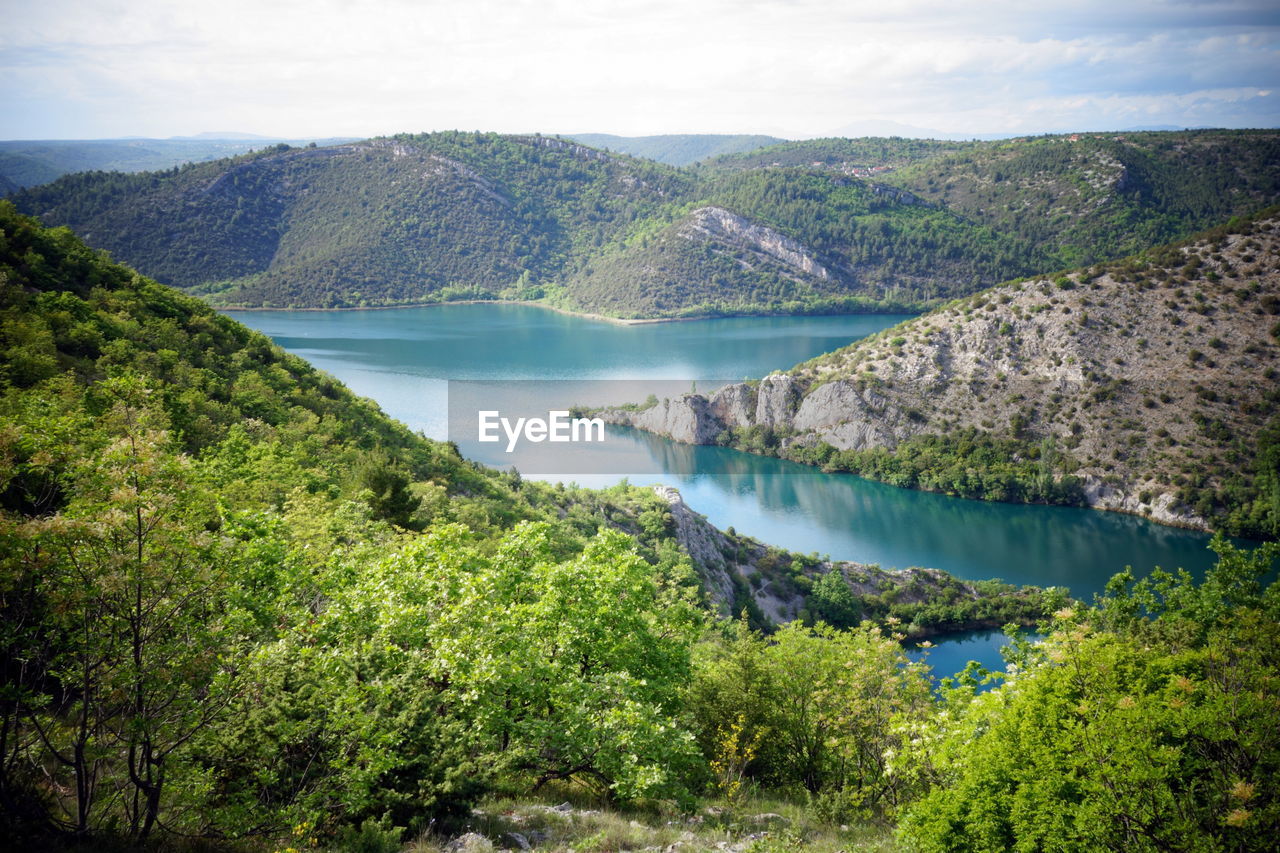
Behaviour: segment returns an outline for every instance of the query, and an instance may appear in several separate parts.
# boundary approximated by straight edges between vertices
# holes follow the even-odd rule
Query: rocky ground
[[[745,802],[735,806],[709,805],[692,814],[640,811],[625,813],[605,808],[581,807],[567,801],[556,805],[510,801],[489,803],[473,811],[460,832],[444,837],[430,834],[408,848],[415,853],[491,853],[533,850],[557,853],[630,850],[651,853],[781,853],[794,850],[825,851],[886,851],[895,849],[890,829],[876,826],[825,826],[812,821],[802,809],[779,802]]]

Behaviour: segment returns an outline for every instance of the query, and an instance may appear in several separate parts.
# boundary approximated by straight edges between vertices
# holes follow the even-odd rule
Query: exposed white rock
[[[789,426],[799,399],[799,389],[794,379],[788,374],[777,374],[763,378],[757,389],[757,401],[754,424],[771,427]]]
[[[1143,504],[1137,494],[1115,485],[1109,484],[1092,475],[1083,478],[1083,493],[1087,504],[1094,508],[1145,516],[1165,524],[1201,530],[1208,529],[1206,521],[1195,514],[1188,508],[1178,503],[1174,496],[1166,493],[1154,498],[1150,504]]]
[[[633,412],[622,410],[609,410],[602,414],[607,423],[628,425],[689,444],[712,444],[724,428],[710,411],[710,406],[705,397],[697,394],[687,394],[680,397],[664,399],[642,412]]]
[[[724,536],[701,516],[693,512],[684,502],[678,490],[669,486],[658,485],[653,487],[654,492],[667,501],[674,523],[677,541],[694,562],[700,571],[704,588],[716,609],[723,615],[730,615],[735,598],[734,587],[731,574],[734,569],[724,556],[722,548]]]
[[[733,383],[715,391],[710,400],[709,412],[727,427],[746,427],[753,424],[756,406],[755,394],[747,383]]]
[[[452,173],[464,179],[478,189],[485,195],[506,207],[511,207],[511,201],[499,192],[493,183],[475,170],[458,161],[438,155],[432,154],[427,158],[435,167],[424,174],[430,174],[443,175]]]
[[[821,279],[830,279],[830,272],[815,259],[809,250],[797,241],[770,228],[720,207],[710,206],[695,209],[681,229],[681,235],[689,239],[707,239],[731,244],[762,253],[801,273]]]
[[[566,151],[578,158],[597,160],[610,160],[613,155],[572,141],[542,136],[525,137],[524,141],[530,144],[554,150]]]

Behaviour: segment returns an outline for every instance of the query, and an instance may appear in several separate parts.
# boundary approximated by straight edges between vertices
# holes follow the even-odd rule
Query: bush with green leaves
[[[907,793],[888,771],[886,752],[898,748],[900,721],[924,713],[929,704],[929,688],[924,665],[908,661],[899,643],[868,622],[845,631],[821,624],[809,628],[797,622],[785,626],[768,638],[753,633],[741,621],[733,637],[703,648],[687,700],[704,750],[712,762],[726,762],[726,734],[734,734],[733,744],[753,743],[752,756],[744,775],[757,785],[782,788],[813,796],[828,818],[840,822],[893,812]]]
[[[1185,574],[1160,574],[1133,584],[1131,575],[1119,575],[1095,610],[1064,609],[1044,643],[1026,647],[999,689],[976,695],[971,687],[954,687],[934,723],[921,727],[903,773],[920,772],[934,788],[905,813],[901,833],[920,850],[1262,850],[1273,843],[1280,815],[1280,590],[1260,584],[1280,550],[1274,543],[1246,553],[1217,538],[1218,564],[1200,585]]]

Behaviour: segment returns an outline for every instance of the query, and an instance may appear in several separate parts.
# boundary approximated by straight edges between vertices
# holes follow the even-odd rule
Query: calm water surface
[[[933,647],[926,649],[913,645],[907,648],[907,656],[914,661],[925,661],[933,668],[935,680],[961,672],[970,660],[976,660],[990,671],[1003,671],[1004,665],[1001,650],[1008,644],[1008,639],[1000,630],[980,630],[949,635],[943,642],[935,642]],[[979,690],[991,689],[995,684],[979,685]],[[1037,635],[1028,633],[1031,639],[1038,639]]]
[[[970,579],[998,577],[1014,583],[1065,586],[1086,599],[1128,564],[1141,571],[1182,566],[1200,575],[1212,562],[1205,535],[1157,525],[1135,517],[1079,509],[986,503],[898,489],[847,475],[828,475],[808,467],[719,448],[682,445],[646,434],[630,433],[625,474],[634,483],[662,482],[679,488],[688,504],[717,524],[788,549],[892,567],[930,566]],[[894,315],[750,318],[623,326],[517,305],[456,305],[371,311],[321,312],[236,312],[234,316],[381,405],[386,412],[433,438],[446,437],[447,380],[756,378],[836,348],[905,319]],[[955,644],[988,666],[998,665],[999,634]],[[583,485],[604,486],[621,480],[619,474],[572,476]],[[468,455],[491,464],[484,445],[463,446]],[[951,668],[951,651],[931,655],[940,672]]]

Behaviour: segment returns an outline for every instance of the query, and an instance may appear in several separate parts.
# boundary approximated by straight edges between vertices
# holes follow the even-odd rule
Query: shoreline
[[[539,308],[563,315],[604,322],[621,326],[633,326],[669,323],[694,322],[718,319],[765,318],[871,316],[888,314],[918,316],[918,312],[904,311],[841,311],[802,313],[742,313],[708,314],[675,317],[623,318],[560,307],[533,300],[472,299],[443,302],[412,302],[389,305],[361,306],[330,308],[302,307],[295,308],[228,306],[209,304],[217,311],[230,313],[241,312],[312,312],[319,313],[394,310],[410,308],[427,308],[457,305],[516,305]]]
[[[732,314],[658,318],[619,318],[587,312],[576,311],[531,300],[476,299],[451,301],[336,308],[260,308],[212,306],[215,310],[228,313],[256,311],[261,312],[309,312],[322,313],[440,307],[452,305],[520,305],[548,310],[559,314],[624,326],[632,326],[752,317],[849,316],[884,314],[897,312],[843,312],[804,314]],[[1205,533],[1215,532],[1203,518],[1193,522],[1170,520],[1124,508],[1086,501],[1077,508],[1103,512],[1110,512],[1135,517],[1166,527]],[[1073,505],[1015,501],[991,501],[947,495],[962,500],[977,500],[984,503],[1010,503],[1015,505],[1068,507]],[[851,472],[823,472],[821,466],[796,460],[788,460],[823,473],[841,473],[857,477]],[[737,452],[770,458],[782,458],[734,447],[729,447]],[[913,487],[893,486],[914,491],[945,495],[945,492]],[[657,432],[634,428],[668,440],[683,443]],[[880,480],[864,477],[872,482],[893,485]]]
[[[327,313],[365,311],[394,310],[410,308],[431,308],[458,305],[517,305],[538,308],[569,316],[626,326],[695,321],[742,316],[798,316],[786,314],[766,315],[707,315],[682,317],[622,318],[589,312],[578,311],[531,300],[473,299],[469,300],[453,300],[446,302],[411,302],[391,305],[361,306],[330,308],[302,307],[295,308],[228,306],[211,305],[216,310],[229,313],[240,312],[304,312]]]
[[[965,623],[960,627],[948,627],[944,628],[926,627],[915,633],[907,633],[899,643],[904,649],[919,648],[922,642],[940,640],[945,643],[951,638],[959,635],[982,632],[1000,632],[1006,624],[1013,624],[1023,629],[1037,629],[1041,621],[1027,617],[1021,617],[1013,620],[1002,620],[995,618],[979,618]],[[1043,590],[1047,587],[1037,586],[1037,590]],[[1073,597],[1070,601],[1077,601]]]
[[[944,491],[913,486],[904,486],[845,470],[827,470],[818,464],[742,448],[729,444],[722,447],[732,451],[768,459],[777,459],[810,469],[815,473],[833,476],[848,476],[902,490],[941,495],[949,499],[988,504],[1006,504],[1016,506],[1034,506],[1071,508],[1130,516],[1165,527],[1209,534],[1221,532],[1213,527],[1208,519],[1197,516],[1190,518],[1173,518],[1146,513],[1123,506],[1112,504],[1100,498],[1087,499],[1078,504],[1031,501],[1014,501],[994,500],[950,494]],[[612,424],[637,431],[679,444],[690,446],[717,446],[684,441],[658,431],[627,422]],[[641,414],[618,406],[611,406],[588,410],[593,414],[608,412],[624,412],[630,415]]]

